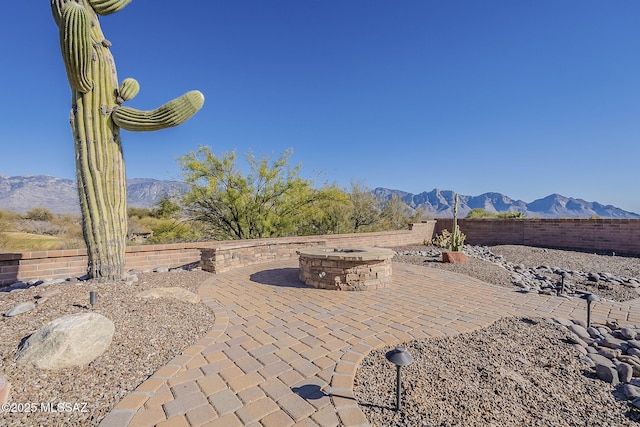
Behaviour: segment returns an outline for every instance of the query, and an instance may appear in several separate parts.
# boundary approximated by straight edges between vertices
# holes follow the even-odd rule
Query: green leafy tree
[[[402,199],[396,195],[392,195],[392,197],[384,202],[383,206],[380,213],[380,225],[383,230],[395,230],[406,229],[409,223],[419,221],[425,218],[426,216],[423,210],[419,208],[414,211],[402,201]]]
[[[376,225],[380,220],[380,211],[377,200],[370,190],[362,182],[352,181],[351,184],[350,200],[352,205],[352,224],[353,231],[357,232],[374,231]]]
[[[298,229],[297,235],[314,235],[333,234],[350,233],[354,231],[351,223],[351,219],[353,208],[349,198],[349,194],[335,186],[326,186],[321,189],[323,196],[315,203],[310,206]]]
[[[175,199],[165,194],[159,200],[152,208],[137,208],[133,207],[128,209],[129,217],[129,229],[131,242],[137,243],[160,244],[196,241],[202,239],[201,227],[196,223],[187,219],[183,214],[183,209]],[[150,232],[152,234],[145,240],[136,239],[136,234]]]
[[[182,208],[177,202],[167,195],[165,195],[160,198],[156,204],[155,208],[152,213],[156,218],[177,218],[181,217]]]
[[[196,152],[191,152],[179,158],[185,181],[191,185],[191,189],[185,197],[183,202],[188,214],[205,225],[209,236],[215,239],[248,239],[296,235],[300,226],[314,213],[321,201],[331,200],[335,193],[332,189],[313,189],[311,181],[299,177],[300,165],[292,168],[288,165],[292,150],[286,150],[276,161],[267,156],[257,158],[251,154],[246,155],[249,171],[246,175],[238,168],[235,152],[225,153],[220,157],[213,154],[209,146],[200,146]]]

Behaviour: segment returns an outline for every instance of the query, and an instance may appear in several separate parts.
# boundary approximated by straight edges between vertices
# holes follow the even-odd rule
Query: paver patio
[[[359,408],[353,394],[353,381],[359,363],[371,350],[416,339],[464,333],[485,327],[504,316],[526,316],[586,318],[586,304],[583,300],[520,293],[513,289],[491,285],[463,275],[407,264],[393,263],[393,287],[373,291],[351,292],[320,290],[306,286],[298,280],[298,266],[294,260],[252,266],[212,276],[199,290],[202,299],[215,313],[215,323],[208,334],[171,361],[116,405],[100,425],[104,427],[139,426],[324,426],[367,426],[368,422]],[[594,320],[614,319],[623,324],[640,324],[640,304],[636,300],[626,303],[596,303],[591,314]]]

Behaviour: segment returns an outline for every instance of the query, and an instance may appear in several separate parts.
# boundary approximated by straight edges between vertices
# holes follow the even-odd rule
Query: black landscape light
[[[95,291],[90,291],[90,296],[89,300],[90,300],[91,309],[94,309],[94,305],[96,304],[98,296],[98,293]]]
[[[386,359],[390,362],[396,366],[397,370],[396,393],[396,411],[400,411],[401,407],[401,367],[410,365],[413,363],[413,359],[403,346],[396,346],[395,349],[390,351],[386,353]]]
[[[600,301],[599,297],[593,294],[589,293],[581,297],[587,301],[587,327],[591,327],[591,306],[592,302],[595,302]]]
[[[557,296],[561,295],[565,293],[565,286],[564,281],[568,274],[567,272],[563,271],[561,274],[561,282],[560,287],[557,291]]]

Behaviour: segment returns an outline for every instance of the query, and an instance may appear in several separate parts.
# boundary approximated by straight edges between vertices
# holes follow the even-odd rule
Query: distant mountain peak
[[[507,212],[520,212],[530,218],[587,218],[591,217],[640,219],[640,215],[636,213],[625,211],[614,206],[568,197],[555,193],[529,203],[519,200],[515,200],[498,192],[488,192],[477,196],[459,195],[458,215],[463,218],[473,209],[480,208],[494,213]],[[428,192],[414,194],[399,190],[393,190],[379,187],[371,191],[375,196],[382,199],[389,199],[395,195],[412,209],[421,208],[430,215],[436,217],[452,217],[455,191],[435,189]]]
[[[76,181],[44,175],[10,176],[0,175],[0,209],[12,210],[21,213],[36,207],[44,207],[55,213],[65,213],[76,214],[80,213]],[[135,178],[127,181],[128,193],[128,205],[132,207],[150,207],[156,204],[162,196],[185,188],[185,184],[181,182],[142,178]]]
[[[607,218],[623,218],[640,219],[639,214],[622,210],[614,206],[568,197],[555,193],[529,203],[511,198],[498,192],[487,192],[477,196],[460,195],[459,206],[459,217],[465,217],[471,209],[481,208],[491,212],[520,212],[530,218],[586,218],[596,216]],[[12,176],[0,175],[0,209],[13,210],[17,212],[25,212],[36,207],[48,208],[55,213],[66,213],[79,214],[79,207],[76,181],[44,175]],[[435,189],[417,194],[380,187],[371,191],[379,199],[389,199],[396,195],[411,209],[421,208],[428,214],[435,217],[452,217],[455,191]],[[128,204],[132,207],[152,207],[165,195],[188,191],[188,185],[182,182],[145,178],[128,179]]]

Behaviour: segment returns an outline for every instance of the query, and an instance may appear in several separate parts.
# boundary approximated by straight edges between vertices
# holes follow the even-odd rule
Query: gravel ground
[[[62,291],[30,312],[12,318],[0,317],[0,370],[12,384],[10,402],[27,403],[63,402],[85,404],[87,412],[52,413],[0,413],[0,425],[15,426],[83,426],[96,425],[118,401],[184,349],[206,334],[214,322],[214,314],[203,304],[190,304],[172,299],[147,300],[133,296],[139,291],[159,287],[179,286],[196,293],[199,286],[212,276],[207,272],[175,270],[177,272],[141,274],[140,280],[130,285],[85,282],[52,284],[10,293],[0,293],[0,312],[5,312],[19,303],[31,301],[45,289],[55,287]],[[406,410],[401,416],[388,408],[393,406],[393,368],[380,372],[382,352],[371,353],[358,372],[356,392],[373,425],[382,426],[462,425],[503,426],[539,425],[595,425],[624,426],[632,422],[624,416],[625,406],[612,399],[611,386],[583,374],[575,352],[562,341],[564,332],[544,321],[535,320],[505,319],[488,328],[468,335],[411,343],[409,348],[417,361],[407,370],[406,378],[417,377],[406,397]],[[14,364],[15,352],[21,340],[51,320],[69,314],[87,312],[89,290],[96,290],[100,295],[95,311],[114,321],[116,329],[112,345],[103,355],[87,366],[52,372],[23,368]],[[513,246],[500,246],[491,248],[511,261],[526,264],[548,264],[588,271],[589,265],[614,274],[640,277],[640,265],[637,258],[605,257],[579,253]],[[444,268],[502,286],[511,286],[509,272],[496,265],[475,259],[462,266],[429,261],[421,257],[398,257],[397,261]],[[411,368],[423,372],[422,378],[412,373]],[[424,418],[424,414],[439,414],[437,418]]]
[[[606,382],[598,380],[568,340],[569,330],[544,319],[505,318],[482,330],[456,336],[416,341],[404,344],[415,360],[412,365],[403,369],[403,411],[395,412],[395,386],[396,370],[384,358],[390,347],[373,352],[364,359],[356,374],[354,391],[361,408],[373,426],[499,426],[503,427],[538,426],[624,426],[639,425],[640,414],[614,396],[621,391]],[[507,261],[528,266],[551,265],[567,270],[607,272],[619,276],[640,277],[640,259],[519,246],[505,245],[491,247],[491,252],[504,256]],[[395,260],[465,274],[496,285],[511,287],[511,273],[497,265],[471,257],[466,265],[444,264],[434,257],[396,256]],[[592,289],[610,299],[626,300],[639,297],[634,291],[629,296],[627,288],[622,289]],[[437,249],[420,245],[394,249],[412,251]]]
[[[19,303],[34,301],[38,294],[48,288],[57,287],[61,292],[36,307],[33,311],[13,317],[0,317],[0,370],[12,384],[9,402],[21,404],[36,403],[37,407],[46,402],[79,404],[78,409],[86,410],[66,413],[0,413],[0,425],[13,426],[50,426],[54,425],[77,426],[97,425],[114,405],[162,366],[209,331],[215,320],[212,311],[202,303],[192,304],[170,298],[146,299],[133,296],[138,292],[157,287],[181,287],[197,294],[198,287],[212,275],[207,272],[176,270],[176,272],[141,274],[140,280],[131,285],[87,282],[65,283],[34,287],[18,292],[0,293],[0,312],[4,313]],[[85,366],[54,371],[45,371],[19,366],[14,362],[16,350],[21,340],[52,320],[70,314],[89,312],[89,290],[97,290],[100,296],[94,310],[115,322],[115,332],[112,343],[108,350],[93,362]]]
[[[569,271],[581,271],[587,273],[608,273],[618,277],[632,277],[640,279],[640,258],[604,255],[582,252],[513,245],[500,245],[488,247],[494,254],[503,256],[505,260],[514,264],[522,264],[527,267],[535,267],[544,265]],[[394,257],[394,261],[414,264],[443,269],[471,276],[492,284],[507,287],[514,287],[511,281],[512,273],[500,266],[480,259],[469,257],[467,265],[441,263],[441,257],[427,257],[403,255]],[[634,289],[619,285],[615,286],[608,283],[596,283],[585,280],[572,280],[576,288],[596,294],[600,297],[620,302],[631,300],[640,297]],[[397,251],[441,251],[441,249],[431,246],[415,245],[393,248]]]
[[[402,370],[402,411],[395,411],[395,391],[396,369],[385,360],[385,354],[390,348],[374,351],[364,359],[357,372],[354,391],[361,408],[373,426],[476,426],[480,427],[563,426],[636,426],[637,413],[628,413],[627,403],[616,400],[613,387],[585,372],[587,365],[579,359],[579,353],[566,342],[568,330],[543,319],[505,318],[482,330],[457,336],[409,342],[406,346],[415,362]]]

